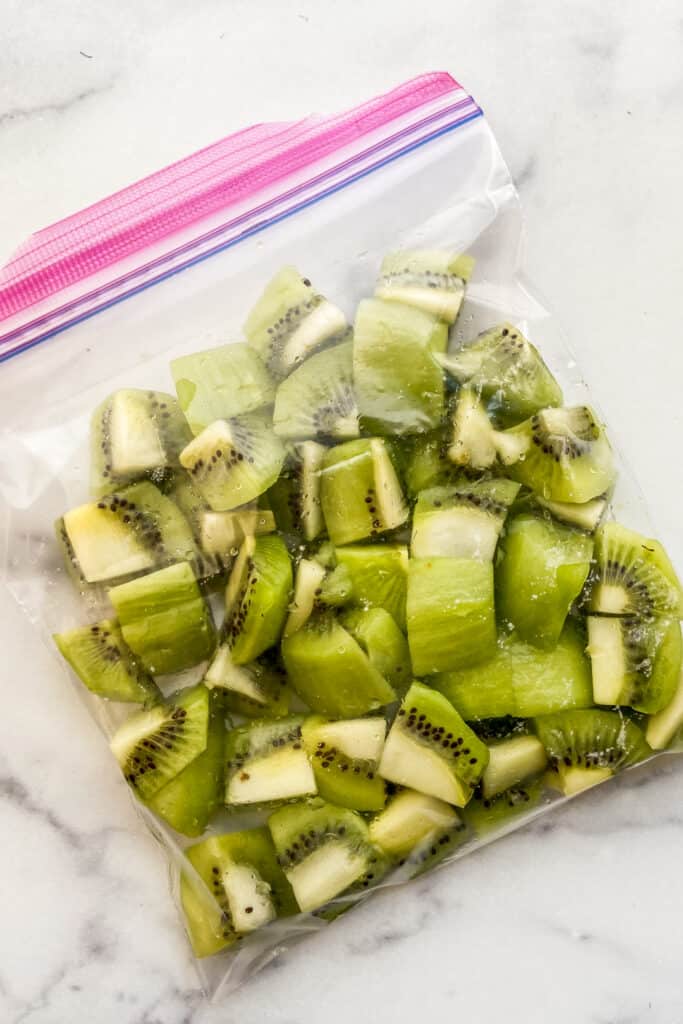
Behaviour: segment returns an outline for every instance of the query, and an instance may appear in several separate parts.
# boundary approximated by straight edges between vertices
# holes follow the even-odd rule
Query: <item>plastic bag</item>
[[[181,354],[240,339],[243,317],[269,278],[285,262],[313,276],[317,287],[341,306],[350,318],[358,301],[371,291],[383,253],[400,248],[444,248],[473,254],[477,267],[452,338],[457,343],[504,319],[514,321],[538,346],[563,387],[567,405],[587,401],[586,388],[553,320],[526,285],[523,272],[523,233],[519,198],[490,129],[478,106],[448,74],[438,73],[421,77],[336,118],[312,117],[293,124],[258,125],[232,136],[32,237],[0,273],[0,373],[5,423],[0,439],[3,563],[8,587],[43,638],[83,622],[83,602],[66,575],[53,536],[52,521],[87,498],[88,426],[91,410],[118,386],[173,390],[168,361]],[[232,991],[298,938],[327,925],[312,914],[274,922],[233,949],[197,963],[204,989],[210,995]],[[613,504],[614,513],[634,529],[648,530],[647,510],[637,488],[622,463]],[[135,803],[172,863],[176,900],[180,868],[191,870],[181,851],[189,844]],[[121,720],[121,708],[103,703],[76,684],[106,736]],[[563,798],[547,793],[531,813],[516,816],[504,831],[515,829]],[[215,834],[240,827],[243,819],[219,814],[208,831]],[[450,863],[489,840],[473,839],[461,846],[443,863]],[[400,867],[380,883],[382,887],[406,880]],[[89,618],[105,613],[97,595],[88,610]],[[25,403],[27,388],[41,396],[40,403]],[[201,668],[184,676],[182,684],[201,678]],[[64,678],[70,673],[54,653]]]

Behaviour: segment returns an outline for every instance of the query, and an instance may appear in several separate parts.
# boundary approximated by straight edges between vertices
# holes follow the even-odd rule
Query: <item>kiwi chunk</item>
[[[593,702],[590,663],[585,653],[585,640],[580,630],[568,621],[554,649],[541,650],[520,640],[515,634],[501,633],[492,659],[480,665],[433,676],[430,682],[449,699],[464,718],[469,721],[507,716],[530,717],[571,708],[588,708]]]
[[[127,718],[113,736],[110,745],[127,781],[143,800],[148,800],[174,778],[206,749],[208,741],[209,709],[209,691],[202,684],[181,691],[172,699],[151,709],[137,712]]]
[[[259,409],[274,402],[275,386],[265,366],[255,351],[244,343],[226,345],[174,359],[170,365],[180,406],[194,435],[198,435],[217,420],[228,420]]]
[[[646,739],[650,747],[656,750],[662,750],[669,746],[683,724],[683,673],[680,674],[676,690],[670,702],[660,711],[648,719],[646,730]]]
[[[390,798],[385,808],[370,821],[369,828],[371,841],[392,859],[407,858],[410,854],[439,842],[442,836],[460,824],[460,818],[451,805],[435,797],[409,789],[402,789]]]
[[[293,440],[319,438],[343,439],[357,437],[359,433],[358,413],[353,383],[353,343],[348,341],[315,354],[296,370],[277,389],[274,411],[274,430],[279,437]]]
[[[440,422],[444,409],[443,374],[431,353],[444,350],[447,342],[447,326],[422,310],[394,302],[386,302],[379,299],[366,299],[359,304],[354,327],[353,368],[358,407],[366,429],[377,434],[400,434],[421,433],[434,429]]]
[[[351,599],[352,589],[350,576],[343,566],[326,570],[316,559],[301,559],[298,564],[293,598],[283,635],[288,637],[304,626],[314,612],[322,610],[327,607],[334,607],[344,605]]]
[[[593,540],[587,535],[536,516],[522,513],[508,523],[501,547],[502,556],[496,567],[496,597],[498,614],[513,625],[521,639],[541,647],[553,646],[558,640],[571,605],[580,593],[588,576],[593,550]]]
[[[225,801],[228,806],[235,807],[250,805],[264,806],[317,793],[315,777],[303,744],[301,729],[303,716],[290,716],[276,720],[257,720],[228,732],[226,744]]]
[[[498,439],[500,432],[496,431],[489,417],[485,406],[477,392],[469,387],[462,387],[458,392],[452,417],[452,436],[447,452],[448,459],[457,466],[474,470],[482,470],[490,468],[496,462],[498,451]]]
[[[445,558],[410,559],[407,592],[407,630],[413,669],[418,676],[447,671],[475,664],[492,656],[496,649],[493,567],[490,563],[471,559]]]
[[[403,700],[386,740],[379,767],[380,774],[386,779],[400,785],[409,787],[461,807],[467,803],[488,762],[488,749],[468,726],[443,695],[422,684],[414,682]]]
[[[344,336],[348,329],[346,318],[341,310],[314,290],[309,279],[302,277],[295,268],[288,266],[281,269],[268,284],[246,320],[244,330],[249,343],[261,357],[272,374],[279,378],[287,376],[320,347]]]
[[[665,550],[658,541],[645,537],[614,522],[604,524],[597,532],[595,548],[597,567],[597,578],[592,590],[590,606],[592,611],[604,614],[660,616],[681,616],[683,612],[683,600],[680,583]]]
[[[286,674],[280,663],[276,649],[272,648],[253,661],[246,664],[236,665],[233,660],[228,642],[219,645],[204,678],[205,685],[211,689],[219,690],[226,710],[249,718],[260,717],[280,717],[288,713],[291,693],[287,685]]]
[[[201,835],[214,814],[222,804],[224,784],[223,776],[224,758],[225,723],[220,694],[212,693],[209,699],[209,719],[206,748],[178,774],[159,790],[148,802],[149,807],[177,831],[187,836],[194,837]]]
[[[333,718],[357,717],[391,703],[397,698],[394,689],[349,631],[332,614],[313,616],[304,627],[282,641],[282,655],[291,686],[303,701],[314,711]]]
[[[638,726],[619,712],[594,709],[586,709],[543,716],[535,720],[536,731],[547,752],[552,773],[556,773],[560,788],[568,796],[603,781],[623,768],[648,758],[652,752]]]
[[[437,556],[460,558],[475,558],[487,561],[493,560],[499,536],[503,528],[509,508],[516,498],[520,485],[512,481],[494,478],[472,481],[463,480],[455,487],[432,487],[420,493],[414,509],[411,544],[412,557],[425,558]]]
[[[347,442],[330,449],[325,457],[321,474],[321,502],[328,533],[335,546],[367,538],[376,537],[403,524],[410,514],[386,442],[381,438],[368,438]]]
[[[578,527],[588,532],[593,533],[599,525],[607,508],[608,502],[606,497],[602,496],[583,503],[560,502],[550,501],[537,494],[536,500],[541,507],[550,512],[554,518],[566,524]]]
[[[542,410],[520,425],[499,433],[496,442],[501,459],[507,466],[507,474],[529,487],[545,499],[562,502],[584,503],[605,493],[613,483],[616,476],[612,452],[603,428],[592,410],[584,405],[570,408],[551,408]]]
[[[535,776],[521,783],[514,785],[497,795],[490,797],[477,793],[462,812],[466,824],[474,835],[481,838],[492,833],[504,833],[514,826],[515,820],[528,813],[538,806],[542,801],[546,787],[544,776]]]
[[[133,481],[147,476],[162,477],[166,469],[178,465],[178,453],[188,442],[191,436],[175,398],[165,393],[135,389],[121,389],[109,396],[94,412],[91,422],[91,460],[90,487],[93,494],[99,496],[112,492]]]
[[[404,631],[406,627],[406,602],[408,559],[408,550],[404,545],[383,544],[343,546],[336,549],[335,553],[338,564],[348,572],[354,601],[362,606],[383,608],[390,613],[397,624]]]
[[[278,863],[276,853],[268,829],[264,827],[214,836],[187,848],[186,855],[192,870],[183,871],[181,878],[181,898],[194,954],[199,957],[212,955],[235,943],[239,937],[266,925],[275,918],[293,915],[297,910],[291,889]]]
[[[438,357],[439,363],[460,383],[467,383],[491,402],[491,408],[500,415],[515,422],[526,419],[542,409],[562,405],[561,389],[537,350],[513,324],[503,323],[483,333],[471,343],[455,351]]]
[[[188,471],[196,488],[214,511],[227,511],[251,501],[267,490],[277,480],[285,455],[284,447],[273,432],[269,421],[263,414],[256,412],[228,420],[217,420],[200,433],[180,454],[180,462]]]
[[[151,483],[144,481],[68,511],[57,525],[71,570],[87,584],[109,581],[141,573],[179,561],[192,560],[196,557],[196,548],[189,524],[176,505]]]
[[[318,910],[367,875],[375,852],[369,838],[367,825],[359,814],[352,810],[320,801],[314,801],[283,808],[274,812],[267,821],[278,856],[278,860],[292,888],[300,910],[306,912]]]
[[[388,254],[383,260],[375,292],[377,298],[408,305],[434,315],[448,324],[453,324],[457,318],[465,295],[465,287],[474,267],[474,258],[465,255],[436,250],[412,250]]]
[[[589,651],[592,667],[594,702],[603,705],[627,705],[647,714],[654,714],[664,709],[674,696],[680,678],[682,654],[681,626],[677,619],[650,619],[622,617],[588,616]]]
[[[160,699],[161,695],[154,681],[142,667],[126,644],[117,620],[103,620],[97,623],[52,636],[56,645],[63,656],[88,689],[99,696],[113,701],[146,703]]]
[[[215,631],[210,611],[201,593],[191,566],[185,561],[109,589],[109,596],[117,614],[125,641],[147,670],[156,675],[177,672],[197,664],[210,656],[215,645]]]
[[[451,433],[447,424],[442,424],[439,428],[426,434],[401,438],[400,448],[396,449],[401,476],[407,493],[412,498],[416,498],[420,492],[435,486],[443,486],[456,485],[462,482],[463,471],[454,464],[448,456]]]
[[[482,789],[483,797],[489,800],[503,792],[523,782],[528,778],[541,772],[546,767],[547,757],[544,746],[536,736],[520,735],[489,746],[489,759],[482,778]]]
[[[383,808],[386,798],[385,783],[378,773],[378,766],[385,739],[386,723],[383,717],[374,717],[336,721],[328,721],[322,717],[312,716],[302,725],[302,735],[306,751],[312,763],[319,793],[322,798],[337,805],[363,811],[374,811]]]
[[[320,472],[326,448],[314,441],[304,441],[293,446],[293,450],[286,461],[282,474],[269,490],[268,496],[278,528],[285,535],[301,536],[305,541],[312,541],[322,533],[325,527],[321,506],[320,492],[321,488]]]
[[[246,537],[231,572],[226,589],[226,616],[222,634],[230,647],[232,661],[238,665],[249,663],[278,641],[285,622],[292,589],[292,572],[289,554],[280,536]]]
[[[408,687],[411,676],[411,663],[408,644],[404,635],[391,615],[385,608],[355,608],[345,611],[341,616],[341,621],[367,655],[370,662],[399,694]]]

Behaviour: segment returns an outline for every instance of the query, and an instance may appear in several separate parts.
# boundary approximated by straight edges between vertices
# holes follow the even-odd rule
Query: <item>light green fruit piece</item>
[[[373,665],[398,693],[403,692],[409,684],[412,675],[410,655],[407,640],[390,613],[383,608],[354,608],[344,612],[341,616],[342,623],[361,647]]]
[[[137,660],[126,644],[117,621],[112,619],[102,621],[52,636],[62,655],[87,688],[100,697],[114,701],[147,703],[159,700],[162,696],[153,680]]]
[[[560,636],[570,607],[581,592],[589,573],[593,551],[593,540],[585,534],[533,515],[523,514],[515,517],[507,526],[495,572],[498,617],[511,623],[522,640],[543,647],[554,646]]]
[[[390,798],[385,808],[369,822],[370,837],[373,843],[392,859],[406,858],[413,852],[432,844],[460,823],[459,815],[450,804],[435,797],[409,789],[403,789]]]
[[[493,570],[492,564],[472,559],[452,558],[432,558],[428,559],[411,559],[409,566],[407,596],[407,631],[413,670],[419,676],[448,671],[475,664],[492,656],[496,649]]]
[[[180,561],[193,561],[196,556],[196,547],[189,524],[174,502],[161,493],[152,483],[144,481],[70,510],[58,521],[56,528],[72,574],[87,584],[105,582],[151,570]]]
[[[353,381],[353,345],[351,341],[345,341],[310,357],[277,388],[273,420],[275,433],[281,438],[294,440],[320,438],[342,439],[357,437],[359,433],[358,414]]]
[[[337,619],[329,614],[311,618],[304,627],[282,641],[282,656],[291,686],[302,700],[314,711],[333,718],[357,717],[392,703],[397,698],[394,689],[370,659],[359,643]]]
[[[528,778],[541,772],[545,768],[547,761],[546,749],[537,737],[529,735],[521,735],[489,746],[489,760],[482,778],[482,793],[484,798],[489,800],[509,789],[523,782]]]
[[[326,569],[317,560],[301,558],[297,567],[293,598],[283,633],[285,637],[290,636],[305,625],[315,611],[321,611],[328,607],[338,607],[350,602],[352,595],[352,586],[350,576],[346,569],[342,566]]]
[[[368,438],[347,442],[330,449],[325,457],[321,474],[321,503],[328,533],[335,546],[363,539],[376,537],[401,525],[408,519],[409,512],[388,446],[383,438]]]
[[[597,565],[597,580],[592,590],[590,606],[592,611],[612,615],[681,616],[683,612],[683,599],[680,582],[664,549],[658,541],[646,537],[615,522],[609,522],[600,527],[596,535],[595,554]]]
[[[275,393],[274,383],[259,355],[245,343],[226,345],[181,357],[171,361],[170,368],[174,380],[180,406],[194,435],[198,435],[217,420],[228,420],[273,404]]]
[[[203,680],[208,688],[220,691],[226,711],[252,718],[257,717],[281,717],[288,713],[291,695],[285,672],[279,662],[276,649],[271,649],[249,663],[238,665],[234,663],[229,644],[225,642],[219,645]]]
[[[478,392],[468,387],[462,387],[458,392],[451,420],[452,426],[451,440],[447,452],[447,457],[454,466],[475,470],[483,470],[492,467],[496,461],[498,453],[498,439],[501,432],[495,430]]]
[[[474,558],[484,561],[492,560],[510,507],[513,503],[520,488],[520,484],[500,478],[469,481],[462,479],[457,485],[433,487],[420,492],[414,509],[411,544],[412,557],[423,558],[435,557]]]
[[[498,433],[496,443],[501,460],[507,466],[506,474],[526,485],[543,498],[557,502],[584,503],[607,492],[614,482],[616,474],[612,451],[603,428],[592,410],[583,405],[570,408],[551,408],[542,410],[520,425]]]
[[[683,673],[681,673],[677,684],[677,688],[669,704],[659,712],[648,719],[646,730],[646,739],[649,745],[655,750],[661,750],[667,748],[678,734],[683,722]]]
[[[345,568],[350,577],[353,600],[362,606],[383,608],[388,611],[399,627],[405,631],[406,625],[406,602],[408,559],[408,551],[405,546],[394,544],[374,544],[345,546],[337,548],[335,552],[339,565]]]
[[[280,270],[268,284],[245,322],[244,331],[249,343],[264,361],[270,372],[278,378],[287,376],[321,346],[344,336],[348,329],[346,318],[341,310],[314,290],[309,279],[302,277],[294,267],[286,266]]]
[[[166,470],[177,465],[179,452],[188,442],[191,436],[175,397],[161,392],[136,389],[121,389],[110,395],[94,412],[91,421],[91,448],[90,489],[95,497],[110,493],[133,481],[149,476],[162,478]]]
[[[380,774],[386,779],[399,785],[406,786],[460,807],[468,802],[488,762],[488,750],[444,696],[428,687],[415,681],[404,698],[386,740],[379,767]]]
[[[589,707],[593,702],[590,661],[585,653],[585,639],[573,623],[567,622],[555,648],[544,651],[522,641],[513,634],[500,633],[493,658],[481,665],[437,675],[430,682],[446,696],[467,721],[508,716],[529,717],[568,709]]]
[[[608,505],[607,497],[602,496],[583,503],[557,502],[551,501],[536,495],[536,500],[541,507],[549,512],[556,519],[566,524],[578,527],[590,533],[594,532],[600,524]]]
[[[225,722],[220,695],[216,693],[210,695],[210,709],[206,748],[177,775],[157,792],[148,802],[149,808],[177,831],[187,836],[196,837],[203,833],[215,812],[222,806],[224,785],[223,773],[224,761]]]
[[[109,589],[109,597],[115,609],[125,641],[147,670],[155,675],[177,672],[197,664],[210,656],[215,646],[215,631],[210,611],[201,593],[191,566],[185,561]]]
[[[380,299],[404,304],[434,315],[448,324],[453,324],[457,318],[465,295],[465,287],[474,267],[474,259],[466,255],[436,250],[408,250],[389,254],[383,260],[379,277],[375,290],[375,296]]]
[[[232,661],[238,665],[249,663],[278,641],[286,619],[293,583],[290,558],[283,540],[278,535],[245,538],[231,572],[226,589],[226,614],[222,635],[230,647]]]
[[[464,820],[473,834],[479,838],[496,833],[503,833],[510,830],[518,819],[538,807],[542,802],[546,786],[544,776],[532,778],[520,784],[514,785],[498,795],[489,798],[482,795],[476,795],[462,812]]]
[[[680,677],[682,657],[681,627],[677,619],[651,619],[610,616],[588,616],[588,651],[591,658],[594,702],[601,705],[626,705],[647,714],[655,714],[665,708],[674,697]]]
[[[559,787],[566,795],[572,795],[605,780],[623,768],[648,758],[652,753],[639,726],[618,712],[593,709],[588,709],[543,716],[535,720],[536,733],[546,749],[552,772],[556,774]]]
[[[268,824],[278,856],[278,860],[292,888],[300,910],[307,913],[323,907],[366,876],[376,852],[370,842],[366,823],[355,811],[320,801],[314,801],[281,808],[269,817]]]
[[[304,720],[302,716],[290,716],[274,720],[256,720],[229,732],[226,740],[225,803],[232,808],[248,806],[267,806],[317,793],[315,776],[303,744],[301,727]]]
[[[314,441],[304,441],[296,444],[286,460],[281,475],[268,491],[268,498],[279,530],[285,535],[292,535],[310,542],[320,535],[325,527],[321,505],[321,470],[326,448]]]
[[[312,716],[303,723],[302,734],[304,745],[313,767],[319,794],[324,799],[339,806],[366,812],[382,809],[386,799],[385,783],[378,773],[378,766],[385,740],[386,724],[384,717],[373,717],[335,721],[330,721],[318,716]]]
[[[210,709],[208,689],[201,685],[179,691],[171,700],[150,709],[137,712],[128,717],[112,737],[110,746],[128,783],[144,801],[151,798],[205,750],[207,746]]]
[[[278,864],[277,857],[269,832],[265,827],[213,836],[188,848],[186,854],[191,869],[181,873],[181,898],[193,951],[197,957],[210,956],[235,943],[240,936],[249,934],[265,926],[278,917],[285,917],[298,912],[291,889]]]
[[[375,433],[400,435],[430,431],[438,425],[444,412],[444,395],[443,374],[432,354],[444,350],[447,340],[447,326],[428,313],[397,302],[385,302],[379,299],[365,299],[359,304],[354,327],[353,358],[354,379],[359,411],[366,429]]]
[[[228,511],[250,502],[266,491],[278,478],[285,456],[285,449],[273,432],[269,419],[261,413],[257,412],[228,420],[217,420],[200,433],[180,454],[180,462],[189,473],[193,484],[213,511]]]
[[[561,389],[536,348],[511,323],[503,323],[483,333],[471,343],[439,357],[439,363],[460,383],[467,383],[491,402],[493,409],[504,418],[517,422],[526,419],[541,409],[562,405]]]

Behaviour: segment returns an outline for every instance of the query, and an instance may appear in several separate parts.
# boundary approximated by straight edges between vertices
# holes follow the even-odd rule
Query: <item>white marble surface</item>
[[[393,2],[237,0],[79,2],[3,0],[0,69],[0,256],[5,256],[26,234],[250,120],[285,118],[345,106],[423,70],[448,67],[484,105],[520,187],[528,219],[530,276],[557,313],[615,434],[649,498],[660,534],[683,566],[682,483],[676,446],[681,436],[679,294],[683,271],[681,176],[683,161],[683,17],[677,0],[580,2],[434,0],[424,11]],[[296,950],[218,1008],[203,1006],[156,845],[143,831],[96,729],[9,598],[0,596],[5,710],[0,719],[0,1020],[9,1024],[307,1024],[369,1019],[403,1024],[420,1017],[518,1024],[678,1024],[683,1018],[683,875],[683,761],[663,760],[658,769],[619,780],[430,879],[378,898]]]

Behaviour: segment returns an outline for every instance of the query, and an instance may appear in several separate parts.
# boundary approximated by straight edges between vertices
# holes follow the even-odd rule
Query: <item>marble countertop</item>
[[[0,257],[4,258],[25,235],[247,122],[343,108],[428,68],[450,69],[484,106],[520,188],[527,217],[529,276],[560,319],[613,432],[650,501],[657,530],[679,566],[683,566],[682,477],[675,448],[683,423],[680,394],[683,359],[677,320],[683,267],[681,177],[683,162],[683,21],[677,0],[662,0],[648,8],[607,0],[603,4],[491,0],[436,0],[418,16],[408,5],[264,0],[80,3],[9,0],[3,7],[3,52],[0,64]],[[423,1017],[517,1024],[678,1024],[683,1017],[683,873],[683,759],[671,758],[589,793],[520,832],[435,875],[379,897],[302,945],[219,1006],[204,1006],[183,934],[168,896],[166,871],[155,843],[143,830],[97,730],[78,701],[56,676],[52,659],[4,592],[0,598],[6,710],[0,718],[0,1021],[17,1024],[311,1024],[373,1019],[401,1024]]]

